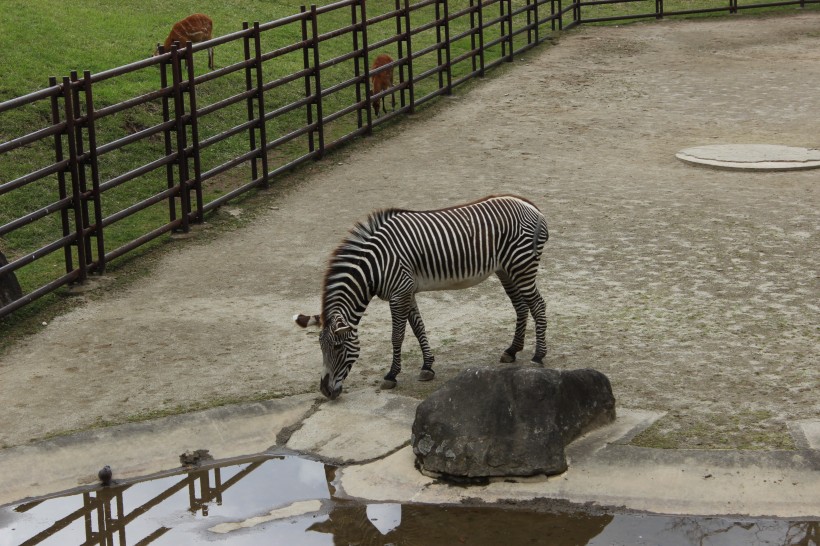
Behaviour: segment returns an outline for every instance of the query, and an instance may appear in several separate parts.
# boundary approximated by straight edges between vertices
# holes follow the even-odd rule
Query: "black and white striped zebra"
[[[516,326],[512,344],[502,353],[501,362],[514,362],[516,353],[523,349],[528,313],[535,319],[536,343],[532,361],[541,365],[546,352],[546,314],[544,301],[536,286],[536,275],[541,254],[548,237],[547,221],[536,206],[526,199],[510,195],[487,197],[472,203],[433,211],[383,210],[372,213],[366,221],[357,223],[331,257],[325,277],[321,315],[298,315],[293,318],[303,327],[318,322],[323,326],[319,338],[324,360],[324,373],[320,382],[320,391],[333,400],[341,393],[343,382],[359,355],[358,325],[371,299],[376,296],[389,302],[392,318],[393,363],[381,387],[392,388],[401,369],[401,348],[408,321],[419,342],[424,359],[419,380],[433,380],[433,357],[415,298],[417,292],[472,287],[496,273],[516,311]]]

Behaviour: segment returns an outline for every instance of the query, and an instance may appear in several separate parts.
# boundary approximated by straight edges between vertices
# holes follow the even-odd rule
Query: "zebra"
[[[321,324],[319,340],[323,356],[324,373],[320,381],[320,392],[333,400],[340,395],[343,383],[360,353],[357,327],[371,299],[375,297],[388,301],[392,318],[392,364],[382,383],[382,389],[395,388],[401,368],[401,349],[408,321],[420,345],[423,359],[419,381],[432,380],[434,359],[414,294],[424,291],[467,288],[479,284],[495,272],[516,310],[516,326],[512,343],[501,355],[501,362],[514,362],[517,353],[523,349],[528,313],[532,313],[535,323],[536,342],[532,362],[542,366],[546,352],[546,308],[535,282],[540,256],[549,236],[545,217],[531,201],[514,195],[491,195],[467,204],[436,210],[420,211],[385,209],[372,212],[366,221],[356,223],[332,255],[324,278],[321,315],[295,315],[294,319],[302,328],[312,324]]]

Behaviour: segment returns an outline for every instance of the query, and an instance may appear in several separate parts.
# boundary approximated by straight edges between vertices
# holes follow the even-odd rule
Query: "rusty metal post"
[[[527,13],[527,20],[530,30],[528,33],[528,44],[536,44],[540,43],[540,39],[539,6],[539,0],[528,0],[529,6]]]
[[[72,100],[73,110],[75,117],[75,139],[78,163],[78,171],[81,196],[80,208],[81,207],[84,229],[90,225],[90,218],[86,196],[87,194],[87,181],[85,167],[82,127],[83,126],[82,115],[82,111],[79,94],[76,89],[80,85],[77,70],[70,72],[72,87]],[[86,266],[91,262],[91,245],[90,238],[86,235],[84,238],[85,249],[84,254],[86,261]]]
[[[269,178],[268,175],[268,165],[266,148],[267,144],[265,113],[266,113],[264,98],[264,80],[262,62],[261,33],[259,21],[254,22],[254,45],[256,76],[257,102],[259,129],[259,135],[261,150],[261,162],[263,185],[267,187]]]
[[[168,157],[174,154],[171,136],[171,129],[167,127],[163,130],[165,156]],[[171,120],[170,113],[170,107],[167,92],[162,95],[162,104],[163,124],[167,124]],[[167,76],[168,62],[164,60],[160,64],[160,85],[163,90],[168,90],[168,78]],[[171,189],[175,186],[174,171],[173,164],[169,163],[166,166],[166,172],[167,188]],[[177,219],[175,197],[172,195],[168,196],[169,221],[173,222]],[[163,45],[160,45],[159,54],[165,53]]]
[[[189,232],[189,215],[191,211],[188,189],[188,165],[187,142],[187,130],[185,124],[184,100],[182,94],[182,78],[178,43],[174,43],[171,49],[171,58],[174,99],[174,114],[176,134],[177,159],[179,183],[179,193],[182,224],[181,228],[184,233]]]
[[[446,95],[452,95],[452,75],[451,52],[450,30],[449,7],[449,0],[439,0],[443,8],[444,26],[443,24],[445,52],[446,68]]]
[[[313,3],[310,8],[311,18],[311,29],[313,49],[313,62],[316,112],[317,120],[318,153],[315,159],[320,159],[324,153],[324,125],[322,104],[323,104],[322,94],[319,44],[318,19],[317,6]]]
[[[400,37],[397,43],[398,57],[401,61],[404,57],[404,50],[403,41],[400,36],[403,36],[402,23],[403,18],[402,15],[401,0],[395,0],[396,26],[396,36]],[[405,82],[405,66],[402,62],[399,66],[399,83],[402,84]],[[402,86],[400,93],[400,104],[403,109],[406,105],[406,97],[405,88]]]
[[[91,72],[86,70],[83,77],[83,88],[85,96],[90,169],[91,167],[92,187],[91,197],[93,200],[95,229],[88,234],[95,236],[97,244],[97,274],[103,274],[105,269],[105,250],[102,220],[102,212],[99,169],[96,136],[95,110],[93,98]],[[89,263],[91,263],[91,256],[89,255]]]
[[[408,64],[407,62],[409,89],[409,113],[413,114],[415,110],[415,100],[413,74],[412,34],[411,33],[410,0],[404,0],[404,16],[405,36]]]
[[[370,77],[370,57],[368,33],[368,24],[365,0],[359,0],[358,4],[360,8],[360,16],[362,23],[362,37],[364,85],[365,93],[365,102],[367,129],[367,134],[372,134],[372,108],[371,95],[372,91]]]
[[[245,33],[243,37],[243,48],[245,63],[245,79],[246,91],[250,92],[253,87],[251,69],[249,62],[251,58],[250,43],[250,39],[248,31],[250,27],[249,23],[246,21],[242,23],[242,28]],[[254,152],[257,148],[256,141],[256,126],[251,124],[248,128],[248,133],[250,150]],[[247,118],[249,122],[254,121],[255,117],[253,96],[248,96],[246,100],[247,114]],[[255,154],[251,161],[251,174],[252,180],[258,179],[258,158]]]
[[[82,195],[80,181],[76,126],[75,128],[74,92],[70,78],[63,77],[63,90],[64,106],[66,118],[66,133],[68,141],[69,163],[72,186],[72,206],[74,210],[74,229],[76,236],[75,240],[78,256],[79,282],[84,282],[87,278],[88,271],[85,252],[86,246],[85,233],[82,210]]]
[[[471,48],[473,52],[472,59],[472,70],[474,74],[478,70],[479,77],[484,77],[484,57],[483,34],[482,0],[469,0],[469,4],[471,9],[470,14],[471,42]]]
[[[308,100],[312,94],[309,68],[310,69],[309,51],[310,43],[308,38],[307,23],[307,17],[303,16],[306,14],[307,9],[304,5],[299,9],[303,15],[301,22],[302,37],[303,49],[303,66],[305,73],[304,79],[305,87],[305,96]],[[309,100],[306,105],[306,119],[308,128],[313,125],[312,103]],[[315,146],[314,131],[310,129],[307,133],[308,137],[308,147],[311,154],[315,151]]]
[[[204,219],[203,212],[204,202],[202,186],[201,169],[201,161],[200,142],[198,130],[198,111],[196,99],[196,88],[194,60],[192,48],[193,43],[189,40],[186,44],[187,90],[189,102],[189,122],[191,130],[191,155],[193,159],[194,171],[193,185],[196,201],[196,212],[192,215],[195,222],[202,223]],[[184,186],[189,187],[187,179]],[[190,196],[188,196],[189,208],[190,206]]]
[[[64,168],[57,172],[58,190],[58,194],[61,201],[68,196],[65,169]],[[58,95],[54,94],[50,99],[52,122],[53,125],[58,125],[61,121]],[[55,162],[60,163],[64,160],[62,137],[62,131],[54,135]],[[61,220],[62,234],[65,237],[70,235],[70,223],[68,211],[67,207],[62,207],[60,211]],[[70,245],[64,246],[65,267],[66,273],[70,273],[73,269],[73,263]],[[58,85],[56,76],[49,77],[49,87],[55,87]]]
[[[361,91],[362,85],[360,78],[362,71],[360,65],[361,56],[359,52],[359,37],[356,29],[357,21],[356,7],[361,3],[358,0],[350,5],[351,15],[351,24],[353,29],[351,33],[352,37],[354,57],[353,58],[354,78],[356,79],[355,90],[356,104],[361,103],[362,99],[362,95]],[[357,108],[356,112],[357,116],[357,128],[363,128],[363,118],[361,108]]]
[[[502,0],[502,3],[506,3],[507,35],[507,39],[509,50],[507,62],[514,62],[514,46],[513,39],[514,41],[513,25],[512,0]]]

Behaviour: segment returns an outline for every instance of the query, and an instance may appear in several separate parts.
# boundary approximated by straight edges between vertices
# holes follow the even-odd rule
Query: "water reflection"
[[[730,546],[738,544],[817,545],[820,540],[820,522],[767,519],[744,520],[713,518],[646,516],[627,514],[550,513],[508,508],[375,503],[365,504],[334,498],[335,468],[295,457],[269,457],[244,460],[139,482],[83,489],[68,495],[0,508],[0,546],[25,545],[170,545],[204,543],[229,544],[233,546],[268,545],[344,546],[357,545],[447,546],[464,544],[476,546],[507,544],[579,545],[641,544]]]
[[[364,545],[452,546],[464,544],[473,546],[524,545],[532,544],[557,546],[585,544],[604,530],[612,519],[612,515],[598,516],[539,513],[520,510],[501,510],[496,507],[477,507],[418,505],[399,505],[400,511],[400,524],[383,534],[370,518],[369,507],[358,504],[337,502],[327,520],[313,524],[309,530],[332,534],[335,546]]]

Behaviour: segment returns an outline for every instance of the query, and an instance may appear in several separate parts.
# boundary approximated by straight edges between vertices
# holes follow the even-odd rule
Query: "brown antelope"
[[[371,96],[392,88],[393,84],[393,67],[391,67],[371,76]],[[392,63],[393,59],[388,54],[379,54],[371,65],[371,72],[385,65]],[[380,111],[380,106],[386,113],[385,97],[384,95],[372,103],[375,114],[378,118]],[[395,95],[391,91],[392,107],[395,111]]]
[[[194,43],[210,40],[212,36],[213,22],[209,16],[199,13],[195,13],[175,23],[164,43],[164,51],[169,51],[174,42],[179,42],[180,47],[184,47],[187,41]],[[213,48],[208,48],[209,69],[214,70],[214,52]],[[159,54],[160,43],[158,43],[154,55],[155,56]]]

